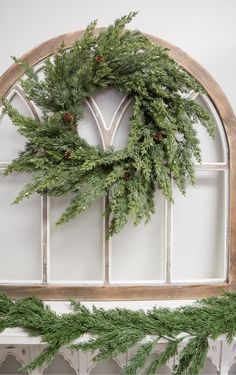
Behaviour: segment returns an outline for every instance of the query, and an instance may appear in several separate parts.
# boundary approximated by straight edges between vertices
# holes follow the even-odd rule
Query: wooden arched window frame
[[[163,40],[153,36],[147,35],[152,42],[160,45],[169,49],[171,57],[203,85],[221,120],[223,125],[228,145],[229,185],[229,214],[228,237],[228,269],[227,280],[222,283],[212,283],[172,285],[168,284],[160,285],[117,285],[104,283],[104,285],[92,286],[52,285],[48,284],[45,277],[41,285],[30,285],[0,284],[0,290],[8,294],[13,297],[22,297],[32,295],[38,296],[44,299],[58,299],[77,298],[81,300],[137,300],[198,298],[211,295],[218,295],[224,290],[236,290],[236,284],[236,175],[236,119],[229,103],[223,92],[215,80],[211,77],[209,73],[188,55],[180,49],[170,44]],[[63,40],[66,48],[70,48],[77,39],[83,36],[84,31],[76,31],[76,32],[65,34],[45,42],[23,55],[22,59],[33,66],[39,63],[48,57],[54,54]],[[4,73],[0,79],[0,96],[6,96],[14,84],[22,75],[23,71],[18,65],[14,64]],[[95,33],[103,32],[104,28],[98,28]],[[44,209],[44,215],[48,214]]]

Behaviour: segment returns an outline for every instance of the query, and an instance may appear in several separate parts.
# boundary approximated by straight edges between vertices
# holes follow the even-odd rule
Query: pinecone
[[[66,150],[64,154],[66,159],[71,159],[72,157],[72,151],[73,150],[70,149]]]
[[[63,117],[63,120],[66,122],[73,122],[74,120],[74,115],[70,112],[66,112]]]
[[[160,142],[163,138],[163,133],[161,131],[157,131],[154,135],[153,138],[156,142]]]
[[[95,57],[95,61],[98,62],[100,62],[104,60],[104,57],[101,55],[96,55]]]
[[[131,172],[129,171],[125,171],[123,175],[123,179],[126,181],[128,181],[129,180],[131,176]]]

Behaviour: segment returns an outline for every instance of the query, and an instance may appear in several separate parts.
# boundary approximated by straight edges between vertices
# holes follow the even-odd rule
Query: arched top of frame
[[[187,71],[200,82],[207,92],[221,119],[224,127],[230,151],[230,165],[231,171],[235,174],[234,178],[236,179],[236,167],[232,164],[236,163],[236,118],[229,102],[221,88],[211,75],[198,63],[189,55],[179,48],[160,38],[147,34],[145,34],[151,42],[162,46],[170,50],[170,56]],[[85,30],[81,30],[64,34],[46,41],[24,54],[21,58],[22,59],[32,66],[38,64],[46,58],[54,54],[62,42],[64,42],[65,48],[70,48],[76,40],[81,38],[84,34]],[[13,64],[0,78],[0,97],[5,96],[18,79],[23,75],[24,71],[19,65]],[[105,28],[97,28],[94,33],[98,34],[106,29]],[[94,103],[86,103],[91,105]]]
[[[218,84],[210,74],[198,63],[189,55],[179,48],[160,38],[147,34],[145,34],[153,44],[158,44],[170,50],[170,56],[202,84],[217,109],[227,131],[231,133],[233,129],[234,137],[235,135],[236,119],[236,118],[226,96]],[[31,65],[35,65],[49,56],[54,54],[62,42],[63,41],[66,48],[70,48],[76,40],[81,38],[83,35],[85,30],[82,30],[64,34],[46,41],[24,54],[21,58],[22,59]],[[19,77],[23,74],[22,68],[16,64],[13,64],[0,78],[0,96],[5,96],[8,91]],[[95,31],[96,35],[105,30],[105,28],[97,28]]]
[[[162,46],[170,50],[170,56],[187,71],[200,82],[205,89],[223,124],[230,152],[230,161],[229,165],[232,173],[235,174],[234,178],[236,179],[236,168],[233,163],[236,163],[236,118],[229,102],[221,88],[211,75],[198,63],[189,55],[179,48],[157,37],[147,34],[145,34],[151,42]],[[73,32],[64,34],[46,41],[24,54],[21,58],[22,59],[32,66],[37,65],[37,71],[39,66],[38,64],[48,57],[54,54],[62,42],[64,42],[65,48],[70,48],[76,40],[81,38],[84,34],[85,30],[80,30]],[[15,83],[24,73],[23,69],[18,64],[13,64],[0,78],[0,96],[6,96],[9,91]],[[105,28],[97,28],[95,31],[96,35],[105,30]],[[88,107],[94,107],[91,97],[87,103]],[[124,106],[129,99],[124,97],[125,101]],[[101,134],[101,130],[99,127],[99,131]]]

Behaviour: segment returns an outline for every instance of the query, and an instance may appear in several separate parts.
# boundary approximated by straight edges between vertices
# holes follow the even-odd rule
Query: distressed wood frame
[[[224,290],[236,290],[236,118],[230,105],[226,97],[216,81],[212,78],[208,72],[186,53],[177,47],[159,38],[146,34],[153,43],[158,44],[169,49],[171,57],[202,84],[206,90],[221,119],[225,132],[228,144],[229,152],[228,156],[229,158],[229,218],[228,241],[229,264],[227,281],[223,283],[186,284],[156,285],[106,285],[93,286],[57,285],[49,285],[45,284],[39,285],[0,284],[0,291],[5,293],[14,298],[24,297],[34,295],[47,300],[62,300],[70,298],[76,298],[82,300],[133,300],[178,299],[191,299],[204,297],[212,295],[218,295]],[[84,31],[77,31],[70,33],[64,34],[45,42],[36,47],[22,56],[22,59],[33,66],[51,55],[55,52],[63,40],[66,48],[70,48],[77,39],[83,37]],[[23,70],[18,65],[14,64],[0,77],[0,96],[6,96],[9,91],[16,81],[23,74]],[[98,28],[95,33],[100,33],[105,28]]]

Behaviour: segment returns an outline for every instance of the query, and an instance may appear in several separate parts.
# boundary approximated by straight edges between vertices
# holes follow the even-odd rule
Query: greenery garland
[[[24,329],[32,336],[41,336],[43,342],[48,345],[44,351],[30,363],[26,365],[27,370],[41,367],[44,363],[49,363],[62,346],[67,346],[72,350],[100,350],[94,358],[95,361],[114,357],[141,343],[147,336],[151,335],[153,340],[140,345],[138,351],[130,359],[127,365],[123,370],[124,375],[135,375],[139,369],[143,368],[160,339],[166,339],[167,345],[164,351],[151,361],[145,371],[146,375],[153,374],[172,357],[177,355],[178,360],[173,370],[173,374],[178,375],[182,374],[197,375],[204,364],[209,346],[208,339],[216,340],[219,335],[225,334],[229,343],[236,333],[236,293],[226,293],[219,297],[212,297],[198,301],[192,305],[174,309],[164,308],[154,308],[146,312],[118,308],[109,310],[93,307],[92,311],[75,301],[70,301],[73,312],[60,315],[53,311],[40,300],[34,297],[13,301],[3,294],[0,295],[0,332],[7,328],[19,327]],[[73,344],[74,340],[80,338],[85,334],[93,335],[89,341]],[[184,347],[179,346],[186,336],[190,334],[190,339]],[[184,331],[185,335],[181,335]]]
[[[50,196],[61,196],[70,192],[74,193],[74,198],[59,219],[58,224],[65,223],[84,211],[96,200],[109,194],[109,203],[105,214],[111,213],[110,235],[119,232],[128,220],[132,220],[136,226],[143,218],[146,223],[154,212],[154,191],[159,188],[168,201],[172,201],[172,177],[181,192],[185,194],[187,182],[194,183],[194,160],[201,162],[200,144],[194,124],[199,121],[206,129],[210,136],[214,135],[215,126],[209,114],[199,105],[187,98],[186,94],[193,90],[198,93],[206,93],[201,85],[169,57],[168,50],[160,46],[152,44],[147,37],[137,31],[123,31],[125,25],[130,22],[136,13],[132,12],[116,21],[97,36],[94,31],[97,22],[92,22],[87,28],[83,36],[68,50],[62,45],[55,55],[54,60],[46,59],[44,70],[44,77],[41,81],[32,68],[23,61],[15,59],[25,70],[26,78],[19,81],[28,99],[33,101],[43,111],[42,120],[29,118],[19,113],[6,99],[2,99],[4,109],[23,136],[28,139],[24,149],[19,155],[6,169],[6,174],[14,172],[24,172],[33,173],[33,177],[16,198],[16,204],[36,192],[40,194],[46,193]],[[96,90],[104,87],[113,87],[131,97],[133,101],[133,114],[130,120],[130,131],[127,148],[117,151],[112,147],[105,151],[99,146],[91,146],[78,135],[77,128],[83,115],[83,101]]]

